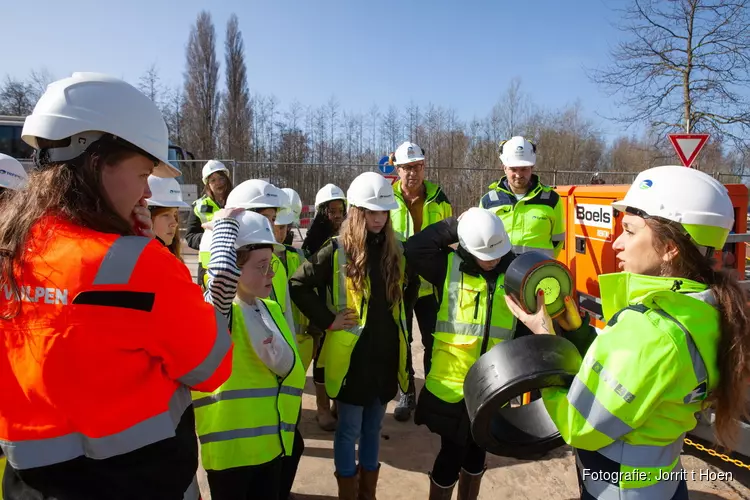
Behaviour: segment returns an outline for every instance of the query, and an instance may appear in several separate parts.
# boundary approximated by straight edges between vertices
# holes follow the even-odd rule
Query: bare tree
[[[143,75],[139,78],[138,88],[153,101],[158,104],[160,103],[164,92],[163,87],[160,81],[160,77],[156,63],[152,63]]]
[[[330,129],[330,134],[329,138],[330,144],[330,154],[329,161],[334,163],[340,161],[340,151],[338,146],[338,142],[336,137],[339,123],[338,117],[340,113],[340,106],[335,96],[331,96],[327,104],[326,109],[327,116]]]
[[[186,101],[184,92],[181,87],[167,88],[163,94],[163,100],[161,109],[168,127],[171,141],[180,145],[184,145],[186,140],[185,133],[185,113]]]
[[[34,103],[36,103],[46,90],[48,85],[54,81],[55,81],[55,77],[50,72],[47,68],[38,69],[32,70],[29,76],[29,83],[32,89],[33,99]]]
[[[24,116],[28,115],[32,112],[35,101],[34,90],[31,84],[6,76],[5,82],[0,89],[0,114],[7,114],[17,116]]]
[[[216,135],[220,102],[220,96],[218,90],[218,80],[219,64],[216,54],[216,35],[210,12],[202,11],[198,16],[196,23],[191,29],[189,40],[186,53],[187,59],[187,67],[185,75],[185,94],[186,100],[185,113],[187,121],[188,132],[187,136],[198,158],[203,159],[210,158],[217,152]]]
[[[512,136],[521,134],[529,113],[529,107],[528,98],[521,89],[521,79],[516,76],[511,82],[503,95],[493,108],[491,114],[491,121],[493,125],[493,138],[496,143],[504,139],[510,139]]]
[[[230,159],[245,160],[250,150],[249,142],[250,138],[250,99],[247,78],[247,73],[244,55],[244,46],[237,16],[232,14],[227,24],[225,44],[226,89],[221,118],[221,123],[223,131],[223,149]]]
[[[718,139],[729,138],[739,146],[745,142],[744,136],[750,128],[750,102],[746,96],[745,90],[750,79],[750,0],[634,0],[622,11],[623,23],[619,29],[629,37],[612,51],[612,65],[603,70],[589,72],[591,79],[602,86],[611,95],[620,95],[620,103],[631,111],[613,119],[629,124],[642,123],[655,129],[658,140],[664,142],[667,133],[678,131],[693,132],[710,132]]]

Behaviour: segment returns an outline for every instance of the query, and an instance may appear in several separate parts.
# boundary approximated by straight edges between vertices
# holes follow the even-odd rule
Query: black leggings
[[[432,471],[432,478],[439,486],[449,486],[454,484],[458,480],[460,471],[462,468],[467,472],[471,474],[480,474],[484,469],[486,455],[486,451],[478,446],[471,438],[466,444],[462,446],[441,436],[441,448],[435,460]]]
[[[223,470],[206,470],[212,500],[246,500],[261,499],[268,500],[287,500],[279,498],[282,470],[282,457],[278,457],[270,462],[261,465],[241,467]]]
[[[305,448],[303,439],[298,429],[295,432],[292,455],[283,457],[282,459],[281,486],[279,496],[280,500],[286,500],[290,495],[297,472],[298,467]]]

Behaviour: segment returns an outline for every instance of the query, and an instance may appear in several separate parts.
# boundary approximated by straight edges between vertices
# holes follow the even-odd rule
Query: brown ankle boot
[[[455,482],[451,485],[446,487],[440,485],[435,482],[430,474],[430,481],[429,500],[451,500],[454,488],[456,484]]]
[[[351,477],[340,477],[338,473],[334,473],[337,480],[338,488],[338,500],[357,500],[359,481],[359,473]]]
[[[378,469],[374,471],[365,471],[360,465],[359,470],[360,479],[358,493],[358,500],[376,500],[376,492],[378,479],[379,475],[380,465],[378,465]]]
[[[326,392],[324,384],[320,384],[315,382],[317,414],[316,419],[320,428],[326,431],[334,431],[336,427],[337,422],[331,413],[330,400]]]
[[[487,467],[477,474],[471,474],[467,472],[462,468],[460,472],[458,486],[458,500],[477,500],[480,490],[482,477]]]

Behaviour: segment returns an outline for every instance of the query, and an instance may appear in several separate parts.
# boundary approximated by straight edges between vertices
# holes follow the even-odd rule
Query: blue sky
[[[0,72],[24,78],[33,69],[46,68],[58,78],[79,70],[107,72],[133,82],[154,62],[164,82],[181,85],[185,63],[185,47],[191,25],[202,8],[210,11],[217,29],[217,49],[223,66],[223,44],[226,22],[231,13],[237,13],[244,38],[251,92],[276,96],[283,108],[295,98],[305,105],[319,106],[335,95],[344,110],[366,112],[376,102],[382,110],[392,104],[403,108],[411,101],[424,106],[430,102],[454,108],[462,120],[485,116],[514,77],[521,77],[522,87],[537,105],[555,109],[580,99],[585,110],[608,137],[624,131],[621,126],[599,118],[593,112],[614,113],[614,102],[588,81],[582,68],[606,65],[608,48],[617,43],[619,32],[610,25],[618,16],[612,9],[618,0],[534,1],[381,0],[374,3],[362,0],[273,0],[261,1],[218,0],[214,2],[180,0],[176,11],[164,0],[131,0],[124,2],[37,0],[31,4],[7,1],[2,10],[4,49],[0,55]]]

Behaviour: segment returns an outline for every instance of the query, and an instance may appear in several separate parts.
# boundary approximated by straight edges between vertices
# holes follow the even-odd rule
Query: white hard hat
[[[424,160],[425,158],[423,151],[418,145],[407,141],[401,144],[396,150],[394,156],[394,165],[401,165]]]
[[[536,161],[536,145],[530,141],[521,136],[514,136],[509,140],[500,142],[500,159],[505,167],[530,167],[535,165]]]
[[[68,146],[47,149],[50,161],[59,162],[71,160],[81,155],[94,142],[106,134],[110,134],[131,144],[159,160],[153,174],[162,177],[177,177],[181,171],[169,163],[168,150],[169,146],[168,129],[161,112],[154,102],[131,85],[119,79],[98,73],[76,72],[71,76],[49,84],[30,115],[25,120],[21,138],[34,148],[39,149],[38,139],[57,140],[72,138]]]
[[[284,246],[276,241],[274,236],[273,229],[267,218],[253,211],[245,211],[238,217],[239,225],[238,235],[235,244],[237,249],[247,245],[258,245],[265,244],[272,245],[275,250],[283,250]]]
[[[339,200],[346,201],[346,197],[342,189],[335,185],[329,183],[321,188],[316,195],[315,201],[315,205],[316,209],[322,204],[334,200]]]
[[[511,243],[502,221],[494,212],[478,207],[471,207],[460,218],[457,229],[459,244],[468,252],[479,260],[489,261],[501,258],[511,250]]]
[[[734,210],[726,187],[712,177],[695,169],[678,166],[660,166],[640,172],[629,189],[624,199],[613,203],[612,207],[620,211],[642,216],[658,217],[679,223],[696,245],[715,249],[723,247],[734,222]]]
[[[145,199],[149,206],[178,208],[179,207],[189,207],[189,204],[183,202],[180,185],[175,178],[162,178],[151,175],[148,179],[149,188],[152,194],[151,198]]]
[[[267,208],[280,208],[285,205],[286,194],[278,188],[266,181],[258,179],[252,179],[243,182],[236,186],[229,194],[226,202],[226,206],[232,208],[258,209]]]
[[[282,188],[282,190],[286,195],[288,203],[279,210],[275,221],[275,225],[284,225],[298,223],[302,208],[302,203],[299,194],[294,190],[290,188]]]
[[[347,200],[349,205],[376,211],[388,211],[398,209],[398,205],[395,200],[393,189],[390,182],[386,178],[379,174],[374,172],[365,172],[356,177],[352,182],[347,192]]]
[[[28,177],[23,167],[19,161],[8,155],[0,153],[0,188],[5,188],[15,190],[22,189],[27,183]]]
[[[228,177],[230,173],[229,169],[221,162],[217,160],[210,160],[202,167],[202,181],[206,185],[211,174],[222,171],[226,173]]]

